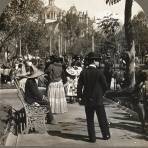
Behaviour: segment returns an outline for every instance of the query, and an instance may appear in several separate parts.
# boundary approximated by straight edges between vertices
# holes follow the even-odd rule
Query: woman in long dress
[[[48,97],[50,104],[52,112],[53,113],[63,113],[68,111],[64,88],[62,78],[62,71],[63,73],[62,64],[60,58],[56,57],[55,56],[53,63],[49,65],[50,66],[46,69],[45,73],[49,74],[48,75],[48,82],[49,80],[48,90],[47,95],[48,93]]]

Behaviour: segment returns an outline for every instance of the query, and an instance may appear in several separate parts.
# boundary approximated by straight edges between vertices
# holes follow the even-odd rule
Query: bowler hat
[[[86,59],[90,60],[94,60],[97,59],[97,60],[101,58],[96,54],[97,53],[91,52],[87,54],[89,55],[86,56]]]

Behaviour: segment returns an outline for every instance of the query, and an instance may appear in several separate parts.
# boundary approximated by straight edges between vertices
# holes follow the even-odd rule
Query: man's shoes
[[[49,124],[56,125],[57,123],[58,122],[54,119],[52,120],[48,120],[47,118],[47,124]]]
[[[89,139],[90,144],[91,143],[95,143],[96,141],[96,139]]]
[[[109,135],[105,135],[107,136],[103,136],[103,140],[108,140],[112,137]]]

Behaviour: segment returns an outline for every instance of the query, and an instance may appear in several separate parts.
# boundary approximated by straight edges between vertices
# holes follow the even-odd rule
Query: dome
[[[54,0],[49,0],[49,3],[47,7],[46,6],[44,10],[44,14],[46,22],[47,23],[49,23],[57,20],[58,18],[58,17],[62,11],[61,9],[56,6],[55,7]]]
[[[54,5],[52,6],[49,5],[49,6],[45,8],[45,12],[48,13],[49,12],[53,12],[60,13],[61,11],[62,10]]]
[[[69,12],[73,14],[77,14],[78,12],[75,6],[71,6],[71,9],[70,7]]]

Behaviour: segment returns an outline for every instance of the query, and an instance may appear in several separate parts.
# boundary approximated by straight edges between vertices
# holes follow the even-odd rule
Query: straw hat
[[[30,74],[28,77],[29,78],[35,78],[40,76],[44,74],[43,72],[39,70],[36,66],[32,64],[30,67],[32,68],[31,76]]]

